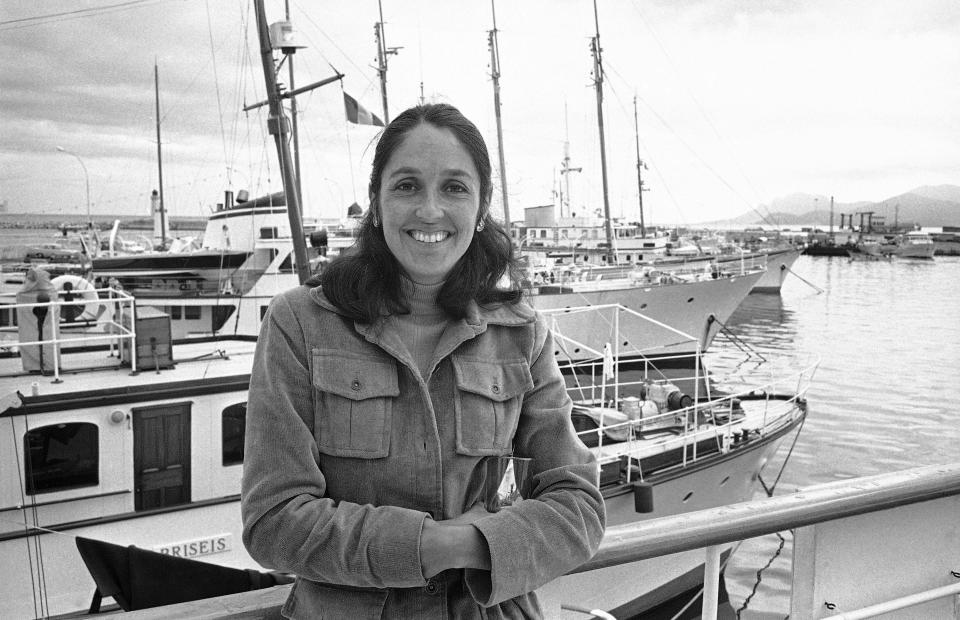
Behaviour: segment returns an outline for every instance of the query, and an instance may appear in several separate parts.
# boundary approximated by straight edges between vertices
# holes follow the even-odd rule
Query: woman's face
[[[472,158],[452,132],[426,123],[422,123],[408,132],[398,148],[393,152],[384,169],[379,190],[380,217],[386,243],[408,277],[416,283],[434,284],[444,280],[471,243],[477,223],[480,204],[480,180]]]

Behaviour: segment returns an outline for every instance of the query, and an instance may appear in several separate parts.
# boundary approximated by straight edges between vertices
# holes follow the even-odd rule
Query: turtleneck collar
[[[422,284],[415,282],[404,276],[401,276],[401,291],[412,315],[423,316],[442,315],[443,311],[437,304],[437,296],[444,283],[443,281],[435,284]]]

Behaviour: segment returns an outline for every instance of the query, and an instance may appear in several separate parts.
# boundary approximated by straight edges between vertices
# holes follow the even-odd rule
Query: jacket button
[[[500,392],[500,386],[496,384],[495,383],[492,387],[492,392],[495,394],[499,394]]]
[[[433,595],[437,594],[440,590],[440,584],[433,578],[429,578],[424,588],[425,592],[428,594]]]
[[[359,391],[361,387],[361,385],[360,381],[355,379],[352,383],[350,388],[354,391]]]

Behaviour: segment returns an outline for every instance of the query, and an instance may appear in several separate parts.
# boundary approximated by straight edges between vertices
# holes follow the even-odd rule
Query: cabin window
[[[67,423],[47,426],[31,430],[24,437],[26,492],[31,495],[97,485],[99,481],[98,428],[94,423]]]
[[[169,306],[169,313],[172,320],[180,320],[182,317],[182,306]]]
[[[16,311],[6,308],[0,308],[0,326],[7,327],[13,327],[17,326],[17,315]]]
[[[279,238],[279,232],[277,227],[260,227],[260,239],[275,239]]]
[[[200,306],[192,305],[184,306],[184,318],[188,320],[199,320],[201,317],[201,310]]]
[[[245,402],[235,404],[228,407],[222,413],[222,457],[224,466],[242,464],[244,455],[245,421],[247,405]]]

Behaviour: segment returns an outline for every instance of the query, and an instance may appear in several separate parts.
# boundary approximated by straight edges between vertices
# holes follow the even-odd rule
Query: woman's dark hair
[[[425,104],[408,109],[395,118],[384,130],[376,147],[369,184],[371,202],[369,210],[360,224],[356,245],[326,266],[319,279],[326,297],[345,314],[356,320],[370,323],[383,314],[410,312],[401,294],[401,267],[387,246],[382,228],[374,225],[374,216],[379,210],[379,194],[384,168],[409,131],[423,123],[450,130],[470,155],[480,178],[480,205],[477,224],[483,223],[482,230],[475,232],[470,245],[453,269],[438,294],[437,302],[451,317],[464,319],[470,299],[481,305],[519,302],[522,296],[517,276],[517,261],[511,240],[502,226],[491,217],[489,208],[492,191],[490,158],[484,141],[476,126],[450,104]],[[499,285],[504,274],[509,278],[509,286],[505,288]],[[316,285],[316,278],[308,283]]]

